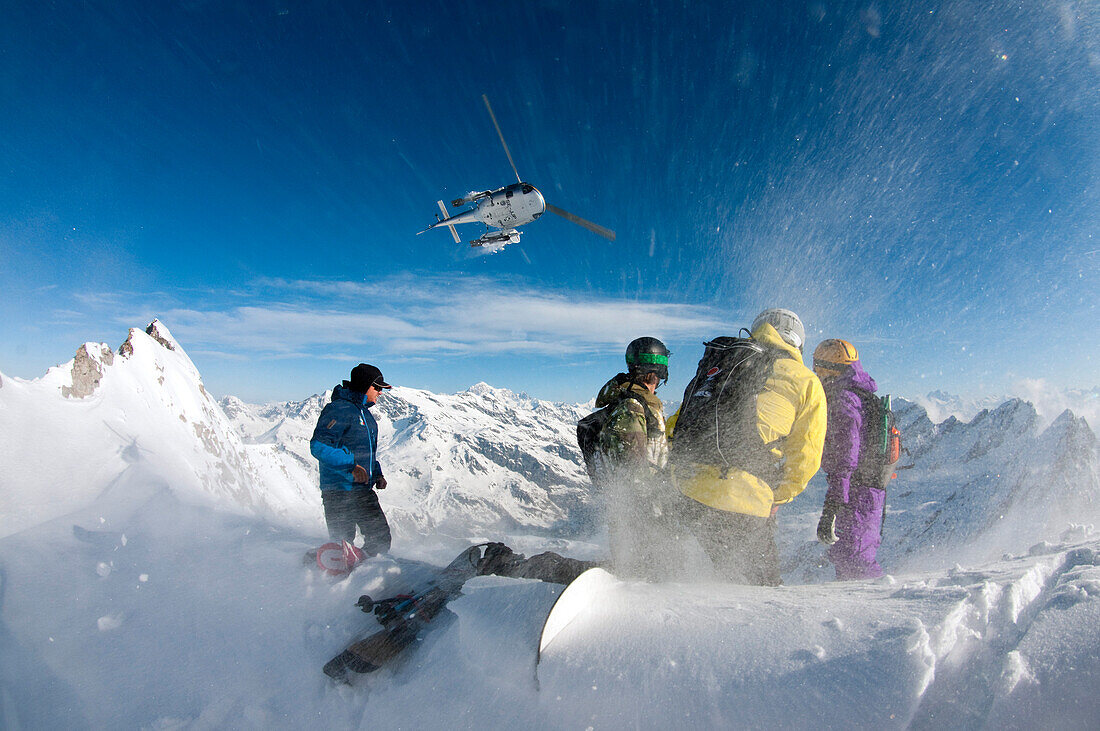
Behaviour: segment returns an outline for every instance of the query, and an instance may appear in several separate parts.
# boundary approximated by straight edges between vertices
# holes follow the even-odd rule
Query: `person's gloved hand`
[[[366,469],[356,463],[353,468],[352,472],[353,482],[358,483],[366,483],[369,478],[369,474]]]
[[[826,500],[823,509],[817,528],[817,535],[818,539],[822,544],[830,545],[835,544],[838,539],[835,530],[836,517],[840,507],[840,503],[832,500]]]
[[[379,475],[375,482],[376,489],[385,489],[388,483],[384,476]]]

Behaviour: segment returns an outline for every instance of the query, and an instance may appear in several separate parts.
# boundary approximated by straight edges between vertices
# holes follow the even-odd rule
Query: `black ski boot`
[[[510,577],[515,566],[524,560],[523,554],[515,554],[509,547],[502,543],[491,542],[486,545],[484,553],[477,565],[477,575],[487,575],[492,574]]]

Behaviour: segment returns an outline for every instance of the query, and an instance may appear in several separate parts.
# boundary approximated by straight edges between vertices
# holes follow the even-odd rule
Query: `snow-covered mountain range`
[[[902,404],[898,414],[913,470],[899,473],[898,486],[890,495],[892,531],[884,549],[901,561],[902,556],[919,556],[925,562],[933,555],[951,555],[957,562],[962,545],[974,557],[993,558],[998,550],[1021,550],[1072,525],[1093,521],[1100,517],[1100,453],[1097,438],[1087,422],[1067,409],[1044,429],[1033,404],[1012,398],[991,410],[982,410],[968,423],[951,418],[934,425],[919,406]]]
[[[931,421],[938,423],[953,417],[958,421],[969,422],[984,410],[991,410],[1003,403],[1014,398],[1031,403],[1044,423],[1049,424],[1067,409],[1076,415],[1086,419],[1094,428],[1100,424],[1100,386],[1084,389],[1063,390],[1054,388],[1041,379],[1025,379],[1014,384],[1010,395],[990,395],[965,397],[937,389],[925,395],[913,397],[912,401],[924,409]]]
[[[978,397],[964,397],[938,389],[921,396],[913,397],[912,402],[921,406],[932,421],[936,423],[941,422],[952,416],[961,421],[968,421],[985,409],[994,408],[1007,399],[1004,395],[989,395]]]
[[[86,342],[72,359],[33,381],[0,376],[0,726],[5,728],[405,726],[416,725],[497,728],[808,726],[833,727],[1091,727],[1100,713],[1094,689],[1100,669],[1100,448],[1087,420],[1067,411],[1049,421],[1022,399],[1008,399],[964,419],[935,420],[917,403],[899,401],[896,408],[908,452],[889,491],[881,561],[890,575],[874,581],[835,583],[813,534],[826,487],[820,474],[779,516],[785,587],[738,587],[704,580],[666,584],[618,581],[545,654],[533,681],[538,629],[561,587],[526,580],[479,577],[451,604],[455,622],[430,634],[409,661],[342,689],[326,685],[319,666],[371,623],[353,604],[362,592],[382,597],[471,542],[496,538],[528,553],[550,549],[587,559],[605,556],[601,517],[574,444],[574,422],[592,406],[553,404],[481,384],[453,396],[395,387],[377,406],[387,487],[380,497],[395,529],[394,555],[369,560],[344,580],[330,580],[301,562],[304,551],[326,540],[309,439],[327,392],[298,402],[258,406],[209,396],[193,363],[161,322],[131,331],[119,348]],[[821,698],[844,714],[822,713]]]
[[[386,392],[372,410],[379,424],[380,458],[389,486],[381,497],[398,537],[440,533],[467,542],[480,536],[530,532],[547,537],[562,535],[576,536],[593,529],[593,500],[575,443],[575,424],[586,412],[584,407],[543,401],[480,383],[461,393],[446,396],[400,386]],[[289,470],[299,468],[310,472],[310,485],[317,490],[317,461],[309,454],[309,442],[321,408],[330,401],[331,390],[303,401],[259,406],[246,404],[231,396],[219,402],[245,443],[270,446]]]
[[[0,385],[0,431],[12,447],[2,455],[8,504],[0,515],[0,536],[86,504],[114,484],[134,477],[168,484],[185,499],[207,501],[322,534],[316,463],[309,452],[309,438],[330,391],[297,402],[251,405],[230,396],[216,402],[205,389],[197,369],[163,323],[154,320],[144,331],[133,328],[117,352],[105,344],[84,343],[70,362],[31,382],[5,377]],[[443,395],[399,386],[386,393],[374,409],[380,427],[381,459],[390,485],[381,497],[399,543],[435,533],[456,545],[504,534],[584,542],[581,551],[599,534],[598,497],[591,492],[575,443],[575,423],[592,405],[550,403],[480,383],[459,394]],[[987,533],[992,544],[1034,542],[1071,519],[1095,514],[1098,493],[1097,439],[1087,423],[1067,410],[1045,429],[1033,405],[1011,398],[965,422],[952,417],[936,424],[921,405],[898,399],[896,407],[908,454],[889,497],[890,519],[884,554],[903,564],[910,555],[927,559],[934,549],[952,549],[961,534],[972,550]],[[816,511],[823,480],[819,474],[802,498],[783,513],[791,518]],[[785,550],[814,553],[795,538]],[[63,473],[67,464],[87,465],[78,476]],[[65,458],[50,457],[61,448]]]

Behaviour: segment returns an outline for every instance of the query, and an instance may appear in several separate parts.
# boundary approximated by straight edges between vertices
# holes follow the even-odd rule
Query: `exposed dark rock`
[[[83,398],[94,393],[103,375],[103,365],[109,366],[114,362],[114,352],[107,345],[99,345],[99,357],[102,361],[102,366],[89,349],[91,344],[87,344],[78,349],[74,358],[72,370],[72,386],[62,386],[62,395],[66,398]]]
[[[163,346],[170,350],[174,351],[175,347],[169,340],[165,339],[158,328],[159,320],[154,319],[146,329],[146,333]]]

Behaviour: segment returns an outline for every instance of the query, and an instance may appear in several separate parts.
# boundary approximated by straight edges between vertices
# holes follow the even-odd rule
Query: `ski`
[[[359,598],[357,605],[362,611],[374,614],[382,629],[352,643],[323,666],[323,672],[334,680],[348,682],[348,672],[361,673],[374,672],[402,654],[440,614],[450,600],[460,595],[462,587],[468,579],[476,575],[478,562],[482,557],[482,546],[478,545],[467,549],[431,580],[413,592],[375,601],[365,594]]]

